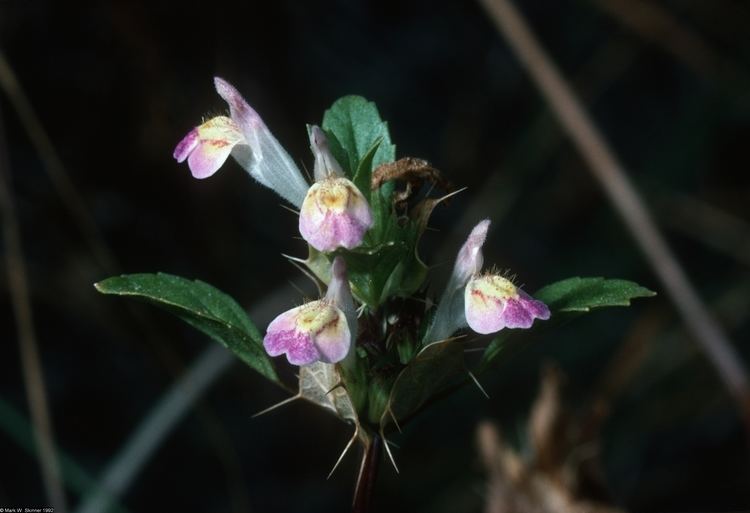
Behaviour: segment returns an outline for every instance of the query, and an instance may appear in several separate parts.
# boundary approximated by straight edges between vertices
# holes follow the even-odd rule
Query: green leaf
[[[330,146],[336,158],[339,148],[346,154],[346,159],[341,159],[340,164],[348,170],[351,177],[359,170],[360,163],[375,144],[380,140],[377,150],[372,160],[372,168],[395,160],[395,147],[391,142],[387,124],[381,119],[375,104],[359,96],[350,95],[338,99],[324,114],[322,127],[329,135],[333,135],[336,142]]]
[[[545,286],[534,294],[534,298],[544,302],[553,312],[587,312],[594,308],[614,306],[629,306],[631,299],[654,296],[656,293],[631,281],[615,279],[606,279],[599,277],[574,277]]]
[[[383,427],[394,418],[400,423],[419,410],[424,404],[438,393],[446,389],[451,385],[459,382],[466,378],[467,372],[464,364],[463,351],[464,338],[457,338],[431,344],[423,348],[411,362],[399,374],[392,387],[389,400],[380,422]]]
[[[347,264],[348,276],[357,297],[373,309],[378,307],[387,297],[385,287],[394,271],[408,255],[409,249],[403,241],[397,239],[392,242],[385,244],[373,249],[357,249],[343,254]]]
[[[267,378],[275,382],[280,383],[272,362],[263,349],[262,338],[256,327],[251,322],[243,308],[229,296],[208,284],[200,281],[193,281],[176,276],[163,273],[155,274],[134,274],[108,278],[94,285],[100,293],[127,296],[133,296],[158,306],[174,314],[234,352],[241,360]]]
[[[366,197],[369,201],[371,194],[371,178],[373,167],[373,162],[380,145],[382,138],[379,138],[362,158],[360,161],[353,178],[353,182]]]
[[[589,312],[593,308],[616,306],[629,306],[632,299],[642,297],[652,297],[656,293],[631,281],[596,277],[573,277],[545,286],[532,296],[548,305],[552,313],[551,321],[542,322],[536,321],[530,330],[503,330],[492,340],[485,350],[476,368],[479,375],[498,362],[499,358],[506,354],[509,344],[518,341],[523,342],[523,337],[534,333],[538,330],[552,327],[559,321],[570,317],[570,314]]]

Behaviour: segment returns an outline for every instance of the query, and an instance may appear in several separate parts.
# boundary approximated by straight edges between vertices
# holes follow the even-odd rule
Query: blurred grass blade
[[[36,456],[37,452],[32,432],[32,427],[28,420],[9,403],[0,398],[0,429],[5,433],[20,447],[32,456]],[[98,489],[97,482],[79,465],[62,451],[58,450],[57,452],[60,463],[62,479],[69,489],[79,495],[84,496]],[[113,513],[128,513],[127,509],[105,494],[110,504],[109,511]]]

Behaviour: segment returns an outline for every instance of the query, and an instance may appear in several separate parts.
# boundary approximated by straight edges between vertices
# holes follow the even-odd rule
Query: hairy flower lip
[[[187,161],[192,175],[198,179],[208,178],[217,172],[232,152],[235,146],[244,144],[244,138],[233,120],[225,116],[219,116],[212,118],[190,131],[177,145],[172,156],[180,163]]]
[[[299,306],[279,315],[269,324],[264,341],[264,347],[270,356],[286,355],[288,361],[294,365],[305,365],[320,361],[326,363],[334,363],[344,359],[349,349],[351,336],[344,313],[337,307],[324,300],[317,300]]]
[[[531,327],[535,319],[547,320],[550,316],[550,312],[547,306],[540,301],[534,299],[507,279],[498,275],[489,274],[472,278],[465,287],[465,318],[470,328],[474,331],[481,334],[488,334],[497,332],[505,328],[516,328],[527,329]]]
[[[332,363],[342,362],[351,352],[351,346],[357,335],[357,323],[353,300],[347,277],[345,262],[342,257],[336,256],[331,267],[331,280],[325,298],[309,302],[280,314],[269,324],[263,342],[266,352],[271,356],[286,355],[288,361],[294,365],[308,365],[315,362]]]
[[[369,206],[364,196],[348,178],[340,177],[329,177],[314,184],[309,190],[300,210],[299,229],[302,236],[311,246],[320,251],[330,252],[341,247],[348,249],[352,249],[360,245],[367,230],[372,227],[373,219]]]

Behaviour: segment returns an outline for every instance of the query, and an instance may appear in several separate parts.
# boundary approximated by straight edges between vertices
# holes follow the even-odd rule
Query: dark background
[[[0,98],[14,198],[21,226],[39,344],[57,441],[63,452],[96,478],[161,394],[211,342],[168,315],[147,306],[97,294],[91,284],[115,273],[162,271],[205,280],[250,306],[288,280],[309,287],[279,253],[304,254],[294,215],[279,207],[280,199],[255,183],[232,161],[213,178],[199,182],[171,158],[175,143],[204,117],[223,112],[226,106],[213,91],[212,76],[219,75],[236,85],[298,162],[311,167],[304,123],[320,123],[324,109],[341,95],[356,93],[376,102],[401,156],[425,157],[467,192],[436,213],[422,249],[440,285],[465,234],[483,216],[494,220],[484,259],[514,271],[529,290],[575,274],[633,279],[661,293],[656,299],[638,301],[630,308],[597,312],[525,347],[483,380],[491,401],[469,387],[420,417],[396,438],[400,476],[384,465],[376,502],[382,511],[480,512],[485,485],[472,434],[479,419],[494,419],[519,446],[543,362],[556,361],[567,375],[566,399],[573,411],[586,409],[605,377],[633,344],[645,349],[616,395],[602,432],[601,459],[613,503],[637,511],[733,511],[750,509],[750,471],[746,438],[734,404],[680,321],[648,265],[516,59],[478,5],[472,2],[353,2],[71,2],[0,1],[0,43],[72,183],[76,194],[61,195],[7,96]],[[607,0],[517,2],[622,159],[694,283],[747,361],[750,300],[747,147],[750,136],[749,6],[741,0],[647,0],[672,24],[653,30],[653,15],[626,26]],[[131,511],[343,511],[348,509],[357,461],[351,454],[330,481],[324,479],[350,435],[350,428],[309,405],[295,404],[255,420],[251,415],[285,396],[239,363],[227,372],[157,451],[120,502]],[[9,294],[1,296],[0,395],[6,412],[0,439],[0,506],[46,504],[38,463],[16,440],[25,430],[9,421],[7,407],[29,418]],[[294,291],[271,311],[283,311],[302,299]],[[69,490],[70,505],[81,497]]]

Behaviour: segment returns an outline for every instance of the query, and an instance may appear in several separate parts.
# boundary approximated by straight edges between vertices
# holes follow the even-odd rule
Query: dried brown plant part
[[[373,171],[371,179],[371,190],[379,189],[386,181],[396,181],[405,183],[405,190],[394,193],[394,203],[402,203],[406,201],[425,183],[430,183],[445,191],[450,191],[452,188],[449,182],[441,175],[440,171],[433,167],[428,161],[412,157],[405,157],[393,162],[380,165]]]
[[[483,422],[477,428],[477,443],[481,459],[488,473],[487,491],[485,513],[622,513],[622,510],[589,500],[577,498],[571,490],[558,480],[553,479],[546,473],[534,468],[522,460],[515,451],[504,444],[497,428],[491,422]]]
[[[558,367],[552,364],[546,364],[543,370],[539,393],[532,407],[529,423],[529,437],[533,450],[534,466],[542,472],[552,475],[556,473],[563,465],[569,445],[569,433],[564,411],[561,402],[561,387],[564,379],[562,373]]]

